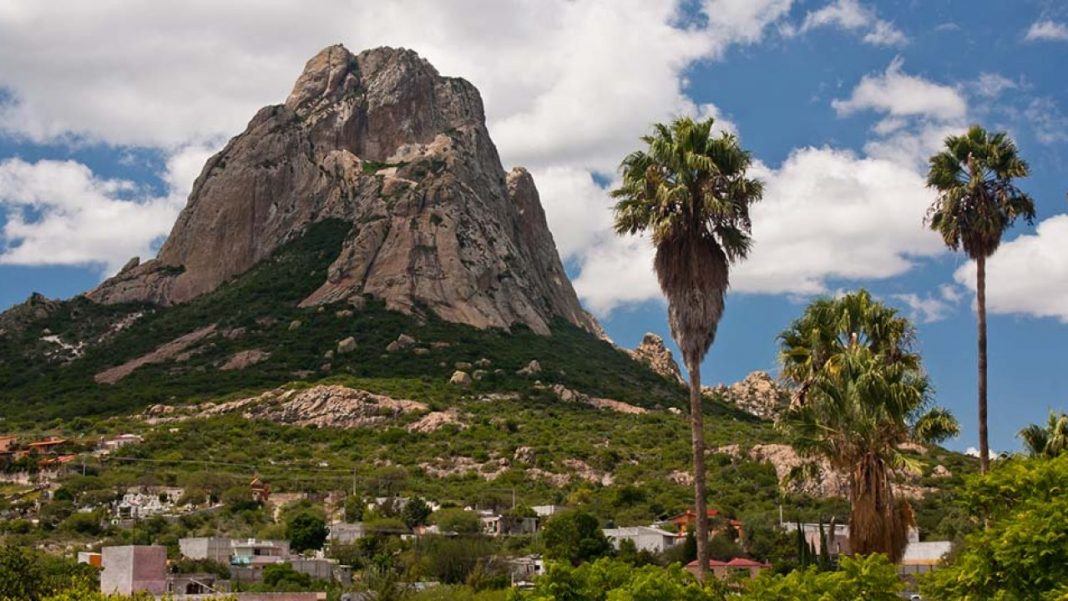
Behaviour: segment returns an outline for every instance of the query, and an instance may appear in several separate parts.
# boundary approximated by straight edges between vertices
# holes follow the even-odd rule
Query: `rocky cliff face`
[[[640,344],[633,350],[629,352],[634,359],[645,364],[655,372],[667,378],[684,383],[678,364],[660,336],[650,332],[645,334]]]
[[[305,306],[341,301],[367,293],[383,300],[389,308],[410,313],[428,310],[449,321],[484,327],[507,327],[519,322],[544,335],[556,316],[592,332],[598,332],[596,321],[582,310],[558,256],[531,175],[519,167],[506,173],[485,127],[479,91],[463,79],[444,77],[411,50],[380,48],[354,55],[341,46],[329,46],[310,60],[284,104],[261,108],[244,131],[208,161],[194,185],[190,198],[157,258],[140,264],[136,260],[87,296],[100,303],[146,301],[166,305],[182,303],[212,290],[260,262],[314,221],[340,217],[354,227],[320,288],[302,301]]]
[[[757,371],[749,374],[742,380],[729,386],[721,385],[713,387],[704,387],[703,392],[708,395],[719,396],[724,400],[735,405],[739,409],[757,417],[774,420],[778,418],[789,405],[790,393],[770,376],[767,372]]]

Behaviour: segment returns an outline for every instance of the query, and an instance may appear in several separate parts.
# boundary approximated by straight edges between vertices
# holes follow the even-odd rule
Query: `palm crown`
[[[656,124],[653,134],[641,138],[648,148],[631,153],[622,162],[622,184],[611,193],[618,201],[615,207],[615,229],[620,235],[649,231],[657,250],[655,266],[661,288],[669,300],[669,319],[673,334],[688,365],[700,360],[711,344],[723,309],[723,296],[729,282],[728,265],[745,257],[751,246],[749,205],[762,197],[762,182],[746,175],[752,156],[741,148],[736,137],[727,133],[712,135],[713,118],[702,121],[682,117],[670,125]]]
[[[975,124],[964,135],[948,137],[945,142],[945,149],[931,157],[927,184],[938,192],[937,199],[928,211],[927,222],[931,229],[938,232],[949,247],[955,250],[962,248],[973,259],[991,256],[999,246],[1003,232],[1018,218],[1022,217],[1029,223],[1033,222],[1035,211],[1033,200],[1012,183],[1012,179],[1027,176],[1029,171],[1027,163],[1020,157],[1013,141],[1004,132],[990,133]]]

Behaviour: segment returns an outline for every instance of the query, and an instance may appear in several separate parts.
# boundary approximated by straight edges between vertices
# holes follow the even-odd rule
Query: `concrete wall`
[[[106,594],[131,594],[136,592],[145,591],[155,594],[165,593],[167,588],[166,561],[166,548],[162,546],[121,546],[117,547],[104,547],[101,552],[103,569],[100,578],[100,591]]]
[[[197,537],[179,539],[179,549],[183,556],[190,559],[209,559],[227,565],[231,562],[232,547],[231,540],[227,538],[209,537]]]

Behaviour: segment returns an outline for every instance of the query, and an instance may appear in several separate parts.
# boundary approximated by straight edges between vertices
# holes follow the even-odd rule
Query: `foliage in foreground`
[[[989,517],[989,526],[966,537],[963,547],[947,568],[931,573],[920,585],[925,595],[946,601],[1022,601],[1029,600],[1058,601],[1068,598],[1068,476],[1068,455],[1050,460],[1011,460],[995,465],[989,476],[973,478],[962,497],[972,515]]]
[[[834,601],[847,599],[854,601],[896,601],[903,587],[897,575],[897,568],[880,553],[864,557],[844,558],[837,572],[821,572],[813,568],[795,571],[785,576],[766,573],[752,581],[736,581],[730,584],[711,578],[705,587],[677,564],[666,568],[647,566],[638,568],[615,559],[603,559],[576,567],[565,564],[552,564],[546,576],[538,581],[534,589],[526,593],[512,592],[509,601]]]

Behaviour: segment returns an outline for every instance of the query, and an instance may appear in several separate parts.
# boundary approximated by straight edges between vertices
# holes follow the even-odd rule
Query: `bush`
[[[433,521],[443,533],[476,534],[481,532],[481,521],[478,515],[472,512],[457,508],[445,508],[438,511],[433,514]]]
[[[547,522],[542,532],[547,557],[554,560],[567,561],[575,565],[612,554],[613,549],[610,543],[604,535],[596,518],[589,514],[581,511],[571,511],[555,516]]]
[[[290,542],[291,549],[298,553],[311,549],[321,549],[328,536],[328,530],[323,519],[317,515],[309,512],[293,515],[286,524],[286,536]]]
[[[947,567],[921,578],[921,589],[925,595],[946,601],[973,601],[1060,600],[1068,597],[1068,504],[1068,455],[1055,459],[1011,460],[996,463],[989,474],[970,479],[963,495],[965,509],[974,516],[989,516],[988,526],[967,536],[962,547]]]

